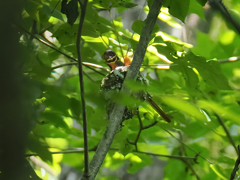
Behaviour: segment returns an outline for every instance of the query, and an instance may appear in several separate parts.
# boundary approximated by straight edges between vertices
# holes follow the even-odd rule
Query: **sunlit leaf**
[[[199,108],[195,105],[186,101],[179,99],[175,97],[165,96],[166,97],[161,97],[161,98],[164,102],[170,106],[183,112],[188,114],[189,115],[194,117],[198,120],[204,122],[208,121],[203,113],[200,108]]]
[[[221,165],[215,164],[211,164],[210,166],[213,171],[217,174],[217,176],[224,180],[228,180],[229,178],[229,174],[226,174],[228,173],[224,170],[225,169],[220,166]]]
[[[223,115],[223,117],[228,119],[236,123],[237,124],[239,124],[240,123],[239,120],[239,111],[238,107],[229,109],[228,107],[224,107],[220,104],[215,102],[210,101],[200,100],[199,102],[199,106],[205,109],[211,110],[215,112],[220,115]]]

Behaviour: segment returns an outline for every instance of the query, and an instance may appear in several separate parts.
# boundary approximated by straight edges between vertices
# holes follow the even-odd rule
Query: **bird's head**
[[[115,52],[111,50],[106,50],[108,51],[105,51],[102,57],[103,57],[103,60],[104,58],[107,63],[112,63],[116,61],[117,59],[118,61],[118,58]]]

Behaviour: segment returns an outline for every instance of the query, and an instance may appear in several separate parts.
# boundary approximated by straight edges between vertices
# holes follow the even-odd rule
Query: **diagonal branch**
[[[164,130],[168,133],[174,138],[180,142],[182,144],[195,153],[197,153],[195,154],[208,162],[208,163],[213,164],[211,161],[204,157],[189,146],[183,142],[178,138],[174,136],[171,132],[165,129],[162,130]]]
[[[87,125],[87,116],[86,109],[85,94],[84,85],[83,72],[81,54],[80,43],[83,25],[84,19],[85,17],[88,0],[84,0],[84,1],[82,4],[80,0],[79,1],[79,2],[81,6],[81,12],[80,21],[78,29],[76,45],[77,48],[78,62],[79,77],[81,93],[82,110],[83,116],[83,127],[84,145],[84,167],[85,165],[83,176],[84,177],[88,178],[89,176],[89,161],[88,148],[88,144]]]
[[[16,26],[17,26],[32,37],[43,44],[54,50],[59,53],[63,55],[72,61],[76,62],[77,64],[77,60],[76,59],[61,51],[47,42],[39,38],[35,35],[30,32],[19,25],[17,23]],[[104,76],[106,75],[104,74],[103,73],[98,71],[91,67],[94,67],[102,69],[107,72],[109,71],[107,69],[95,64],[84,62],[82,62],[83,66],[84,66]]]
[[[230,142],[234,148],[238,156],[239,154],[238,155],[239,152],[236,145],[235,144],[235,143],[228,129],[224,123],[223,119],[216,113],[215,112],[215,116],[216,116],[219,123],[223,128]]]
[[[222,1],[222,0],[219,1],[219,2],[222,7],[225,11],[227,15],[228,15],[231,22],[238,32],[239,34],[240,32],[239,25],[232,16],[229,12],[227,8]]]
[[[239,156],[240,152],[240,147],[238,144],[238,157],[235,163],[235,165],[230,177],[230,180],[234,180],[236,173],[239,169],[238,167],[240,163],[240,154]]]
[[[110,115],[109,122],[108,126],[103,137],[100,142],[95,154],[93,157],[92,161],[90,163],[90,180],[93,180],[97,174],[109,149],[115,135],[122,120],[123,113],[125,109],[125,106],[121,104],[116,104],[113,109],[113,110]],[[151,7],[141,34],[140,40],[135,53],[134,58],[130,66],[126,76],[126,79],[136,79],[138,73],[144,57],[146,50],[147,46],[149,42],[152,31],[155,24],[163,2],[163,0],[154,0]],[[122,88],[123,93],[129,93],[129,91],[123,83],[123,90]]]

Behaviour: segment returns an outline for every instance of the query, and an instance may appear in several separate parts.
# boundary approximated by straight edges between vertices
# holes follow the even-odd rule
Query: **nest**
[[[103,78],[100,89],[104,94],[105,98],[109,101],[106,108],[107,110],[108,120],[110,115],[110,114],[113,109],[115,102],[111,100],[111,98],[112,94],[116,94],[115,93],[120,91],[122,87],[122,85],[127,73],[128,66],[120,66],[122,67],[117,67],[116,69],[112,71]],[[122,121],[132,118],[134,116],[134,112],[136,112],[137,107],[134,109],[126,108],[124,112],[123,119]],[[145,100],[147,95],[147,93],[143,91],[141,91],[137,92],[131,93],[132,96],[142,100]],[[148,84],[148,80],[141,75],[141,73],[139,73],[136,80],[140,82],[142,83],[140,84]]]

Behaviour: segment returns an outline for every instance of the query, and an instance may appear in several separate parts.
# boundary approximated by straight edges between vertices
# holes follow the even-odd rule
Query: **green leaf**
[[[208,84],[209,85],[222,90],[229,90],[231,89],[229,85],[228,80],[222,72],[219,62],[211,60],[209,61],[205,61],[207,60],[203,57],[194,55],[190,50],[186,55],[186,60],[187,58],[190,62],[190,66],[191,66],[197,69],[197,70],[202,77],[204,82]]]
[[[137,20],[135,21],[134,21],[131,28],[132,28],[132,30],[140,35],[144,26],[145,22],[141,20]],[[155,24],[152,34],[156,33],[157,31],[158,33],[159,28],[156,24]]]
[[[93,5],[98,8],[103,8],[107,10],[108,10],[112,9],[109,7],[110,3],[111,0],[95,0]]]
[[[98,21],[99,16],[98,13],[91,4],[92,3],[88,3],[86,12],[85,19],[83,20],[87,20],[91,22],[95,22]]]
[[[212,41],[208,35],[204,33],[200,32],[198,32],[197,35],[197,42],[198,42],[197,46],[193,47],[192,51],[194,54],[203,56],[208,59],[214,58],[211,56],[211,52],[212,53],[214,48],[217,44],[216,42]]]
[[[228,180],[229,179],[229,175],[224,168],[217,164],[210,164],[211,169],[215,172],[217,176],[224,180]]]
[[[51,76],[52,68],[47,66],[48,65],[43,64],[40,59],[36,59],[33,63],[32,67],[32,71],[31,72],[34,78],[35,79],[40,80],[44,80],[50,77]]]
[[[126,156],[126,155],[134,150],[134,146],[130,144],[126,141],[124,142],[126,143],[121,143],[121,146],[119,147],[119,151],[122,155]]]
[[[52,7],[45,4],[43,4],[43,8],[42,9],[50,18],[51,16],[56,18],[62,21],[64,21],[62,16],[61,12],[56,9],[53,9]]]
[[[62,4],[61,11],[64,15],[65,13],[67,17],[67,22],[72,26],[74,22],[75,22],[78,17],[79,14],[78,9],[78,0],[72,0],[68,3],[67,4],[67,0],[62,0]]]
[[[167,59],[173,61],[174,59],[173,57],[177,55],[177,53],[175,49],[173,48],[171,44],[166,45],[162,44],[153,44],[153,46],[157,49],[158,53],[163,55],[167,57]]]
[[[200,100],[198,103],[200,107],[209,110],[207,111],[211,111],[215,112],[220,115],[223,115],[223,117],[230,120],[239,125],[240,125],[239,118],[240,114],[239,107],[235,105],[236,106],[229,106],[231,107],[225,106],[224,106],[221,104],[216,102],[203,100]]]
[[[184,22],[186,17],[188,13],[190,2],[190,0],[165,0],[163,6],[164,4],[164,6],[169,8],[169,13],[173,16],[179,19],[183,22]]]
[[[55,126],[49,123],[47,124],[42,124],[38,123],[32,131],[36,136],[43,136],[47,138],[49,137],[52,138],[67,138],[68,134],[67,132],[62,131],[62,129],[58,128]],[[79,135],[78,137],[80,137]]]
[[[47,147],[43,145],[45,143],[41,143],[38,138],[37,139],[34,135],[30,134],[29,133],[28,142],[28,147],[30,151],[37,153],[40,158],[44,161],[48,162],[52,162],[52,155],[49,151]]]
[[[204,114],[201,110],[200,108],[199,108],[195,105],[191,103],[180,99],[176,97],[166,96],[160,98],[168,105],[172,107],[189,115],[196,118],[196,119],[205,123],[206,121],[207,123],[207,119]]]
[[[203,8],[198,2],[194,0],[190,0],[189,11],[189,13],[194,13],[198,15],[198,16],[204,20],[205,20],[204,11],[203,13]]]
[[[113,7],[121,7],[128,8],[132,8],[138,5],[138,4],[133,3],[129,2],[121,2],[121,1],[113,5]]]
[[[35,0],[37,1],[33,0],[27,0],[25,6],[25,8],[27,12],[34,20],[38,21],[40,20],[39,17],[39,9],[43,8],[42,7],[42,4],[40,0]]]
[[[60,127],[64,129],[65,130],[69,130],[69,128],[65,121],[63,119],[60,115],[51,111],[45,111],[42,115],[40,120],[43,121],[47,122],[51,122],[54,126],[59,128]]]
[[[80,117],[81,109],[81,103],[80,105],[81,102],[74,98],[70,98],[70,108],[72,113],[74,117],[78,119]]]
[[[47,107],[52,109],[53,110],[58,112],[60,116],[61,115],[64,115],[68,117],[70,116],[68,111],[70,104],[69,106],[70,101],[68,97],[60,92],[59,88],[58,88],[54,86],[46,86],[46,91],[45,95],[46,99],[44,102],[45,105],[47,105]]]
[[[181,178],[182,179],[187,179],[187,170],[186,172],[184,164],[183,162],[178,160],[170,159],[167,164],[164,168],[166,174],[165,177],[170,180],[175,180],[179,179],[180,176]],[[174,172],[173,174],[172,167],[174,167]]]
[[[186,58],[178,58],[177,63],[178,64],[174,66],[170,66],[171,71],[172,70],[179,71],[181,72],[184,79],[186,83],[186,86],[191,89],[196,89],[198,85],[199,81],[199,80],[197,75],[191,67],[190,68],[186,60],[184,59]]]
[[[133,22],[132,27],[131,27],[134,32],[140,34],[141,34],[142,29],[145,23],[143,23],[145,22],[141,20],[137,20]]]
[[[123,38],[121,39],[128,41],[128,43],[131,45],[129,45],[133,50],[134,52],[137,46],[138,42],[138,41],[135,40],[130,37],[123,34],[121,37]]]
[[[136,153],[132,154],[134,153],[130,153],[125,157],[130,160],[130,162],[128,166],[128,173],[134,174],[135,173],[141,169],[142,168],[151,164],[152,164],[152,157],[145,154]]]
[[[205,5],[207,2],[207,0],[197,0],[197,1],[200,5],[205,6]]]

